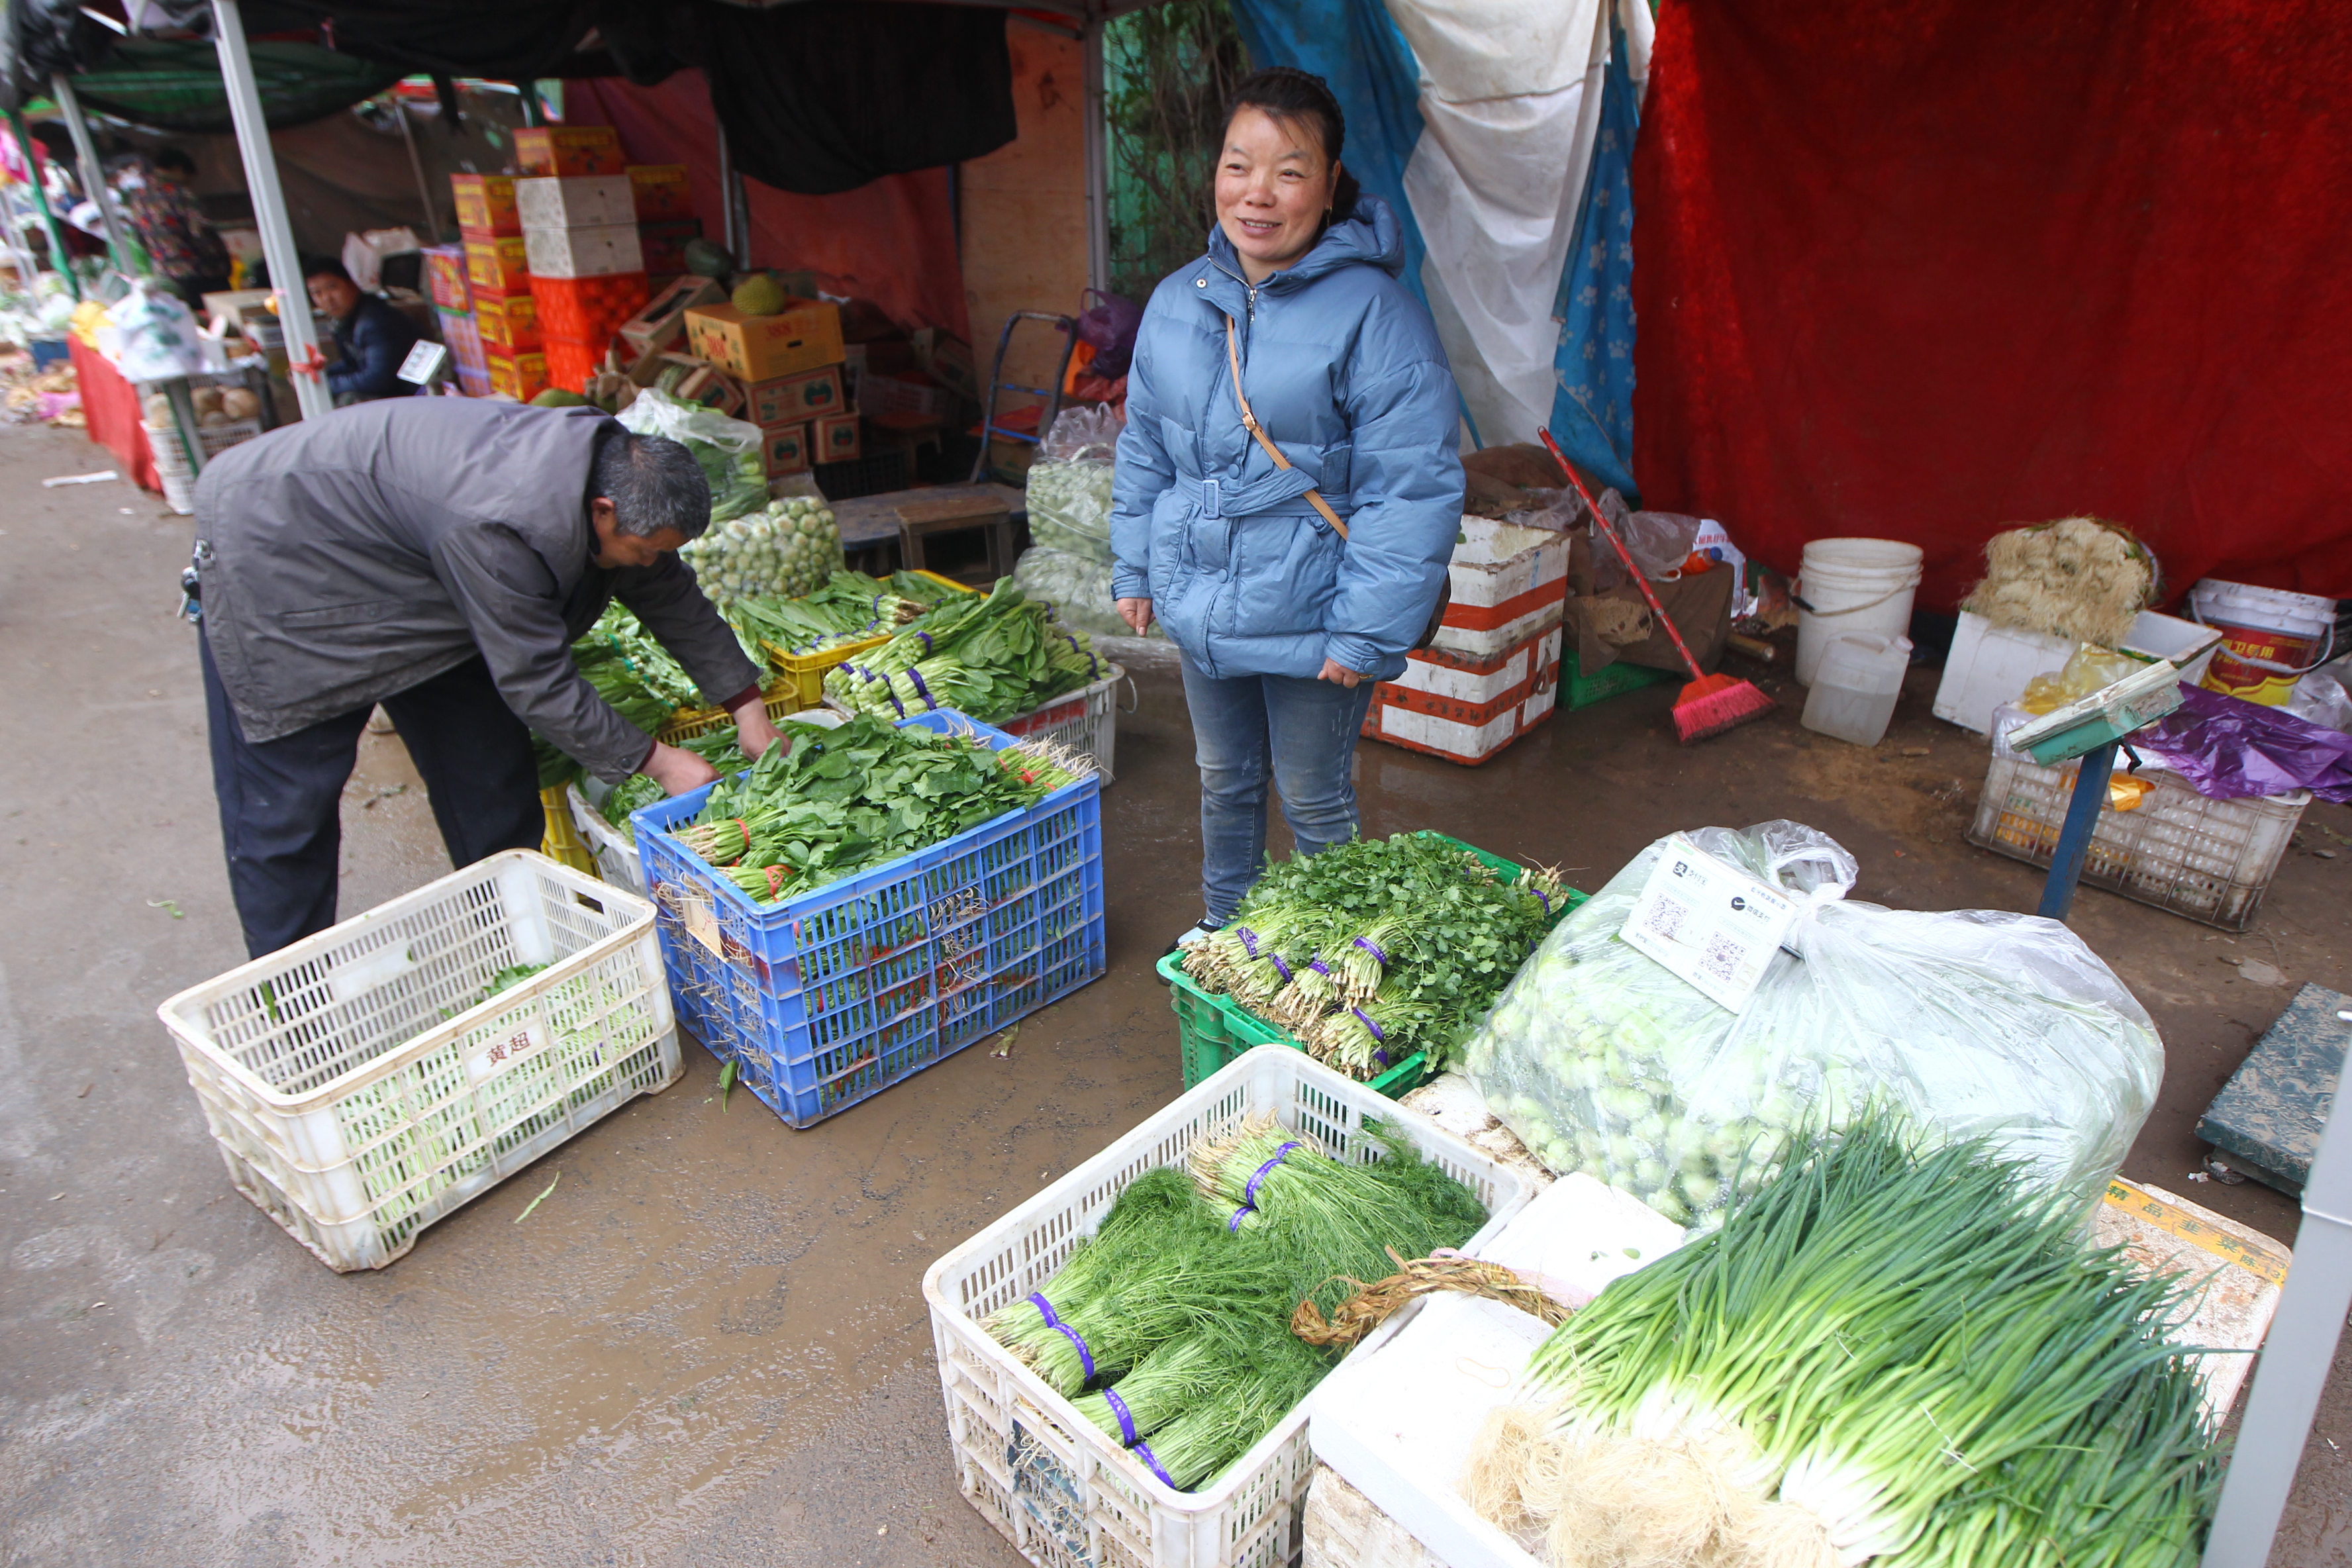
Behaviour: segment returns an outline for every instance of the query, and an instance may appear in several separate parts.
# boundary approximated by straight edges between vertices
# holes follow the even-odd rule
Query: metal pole
[[[734,199],[734,177],[730,146],[723,121],[718,121],[714,103],[714,118],[719,170],[722,204],[722,225],[721,246],[741,265],[740,253],[737,243],[736,222],[737,210]]]
[[[398,119],[426,220],[426,244],[431,245],[439,243],[441,232],[431,185],[427,179],[419,151],[403,100],[395,90],[391,99],[391,105]]]
[[[2265,1339],[2203,1558],[2202,1568],[2262,1568],[2267,1563],[2352,1299],[2352,1117],[2342,1113],[2346,1097],[2338,1094],[2302,1194],[2303,1215],[2294,1247],[2293,1267]]]
[[[109,190],[75,92],[66,73],[53,73],[52,89],[75,146],[87,196],[99,206],[116,269],[130,276],[129,250],[124,242],[112,195]]]
[[[2101,810],[2107,805],[2108,784],[2118,746],[2111,741],[2085,752],[2053,854],[2053,858],[2037,913],[2042,917],[2063,921],[2067,919]]]
[[[1081,37],[1084,54],[1084,148],[1087,184],[1089,286],[1108,292],[1109,285],[1109,213],[1105,55],[1105,20],[1097,5],[1089,5],[1090,15]]]
[[[49,236],[53,265],[62,277],[76,301],[82,298],[78,276],[72,270],[61,225],[50,207],[42,177],[41,163],[19,110],[9,110],[7,120],[27,169],[34,201]]]
[[[268,129],[247,47],[237,0],[213,0],[216,47],[273,290],[279,303],[279,319],[290,363],[309,363],[317,357],[317,342],[312,324],[310,305],[285,205]],[[289,375],[303,418],[320,417],[332,411],[332,399],[324,385],[311,377],[296,374]]]

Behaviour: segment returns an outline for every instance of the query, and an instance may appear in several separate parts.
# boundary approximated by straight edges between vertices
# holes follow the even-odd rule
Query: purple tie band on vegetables
[[[1174,1489],[1183,1489],[1173,1480],[1153,1455],[1148,1445],[1138,1440],[1132,1447],[1156,1478]]]
[[[1103,1397],[1118,1418],[1123,1436],[1123,1446],[1133,1447],[1139,1441],[1131,1412],[1115,1389],[1103,1390]]]

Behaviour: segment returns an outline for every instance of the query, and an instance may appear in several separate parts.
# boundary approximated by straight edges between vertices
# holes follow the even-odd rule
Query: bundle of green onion
[[[1225,1471],[1310,1392],[1342,1352],[1300,1342],[1288,1327],[1300,1300],[1333,1307],[1360,1279],[1391,1272],[1391,1251],[1412,1258],[1465,1242],[1486,1217],[1478,1199],[1392,1131],[1367,1122],[1378,1159],[1339,1160],[1267,1120],[1245,1121],[1192,1149],[1186,1174],[1170,1167],[1147,1173],[1123,1191],[1098,1229],[1038,1291],[997,1311],[982,1325],[1089,1422],[1133,1452],[1139,1466],[1178,1490],[1195,1490]]]
[[[1010,578],[1003,578],[989,594],[944,603],[880,647],[852,658],[827,674],[824,684],[827,700],[847,710],[899,718],[948,708],[990,723],[1030,710],[1054,698],[1102,679],[1104,667],[1084,637],[1051,621],[1045,605],[1028,599]]]
[[[1194,979],[1293,1032],[1317,1058],[1360,1079],[1370,1079],[1420,1050],[1437,1067],[1477,1022],[1540,939],[1568,892],[1558,873],[1537,869],[1507,881],[1472,853],[1435,835],[1399,835],[1386,840],[1358,839],[1268,868],[1225,929],[1187,951],[1183,967]]]
[[[2196,1561],[2221,1469],[2189,1353],[2167,1337],[2184,1310],[2183,1281],[2137,1273],[2116,1253],[2087,1251],[2078,1240],[2080,1209],[1980,1142],[1926,1148],[1915,1125],[1872,1106],[1835,1135],[1801,1138],[1783,1173],[1733,1212],[1722,1228],[1615,1282],[1539,1347],[1525,1374],[1529,1390],[1558,1396],[1549,1413],[1500,1412],[1465,1478],[1465,1492],[1490,1520],[1527,1540],[1548,1539],[1554,1563],[1601,1565],[1673,1561],[1730,1568],[1874,1563],[1888,1568],[1999,1564],[2000,1568],[2183,1568]]]

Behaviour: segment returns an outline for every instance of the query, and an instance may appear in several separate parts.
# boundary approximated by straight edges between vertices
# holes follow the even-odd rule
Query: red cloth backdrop
[[[936,169],[882,178],[852,191],[832,195],[799,195],[747,181],[754,265],[785,270],[806,269],[824,275],[833,291],[866,298],[903,327],[942,326],[969,342],[965,302],[947,170]],[[616,78],[566,80],[564,118],[572,124],[613,124],[631,162],[686,165],[704,234],[717,243],[723,233],[716,120],[705,79],[699,70],[679,70],[652,88],[640,88]]]
[[[67,342],[89,439],[112,454],[123,477],[144,489],[160,493],[163,489],[144,426],[139,391],[103,355],[69,334]]]
[[[2160,557],[2168,600],[2203,575],[2352,597],[2352,8],[2336,0],[2168,0],[2065,6],[2020,0],[1895,0],[1865,7],[1809,0],[1665,0],[1635,161],[1638,346],[1634,469],[1649,507],[1718,517],[1748,552],[1792,572],[1808,539],[1848,535],[1899,538],[1927,549],[1923,607],[1948,608],[1981,572],[1980,545],[2002,527],[2085,512],[2131,526]]]

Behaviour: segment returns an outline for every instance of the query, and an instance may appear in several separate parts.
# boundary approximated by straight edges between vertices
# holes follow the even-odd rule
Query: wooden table
[[[991,482],[975,485],[964,484],[932,486],[856,498],[831,503],[845,552],[898,542],[899,526],[898,507],[904,503],[979,500],[984,497],[1003,501],[1013,520],[1026,520],[1025,492],[1013,487]]]

